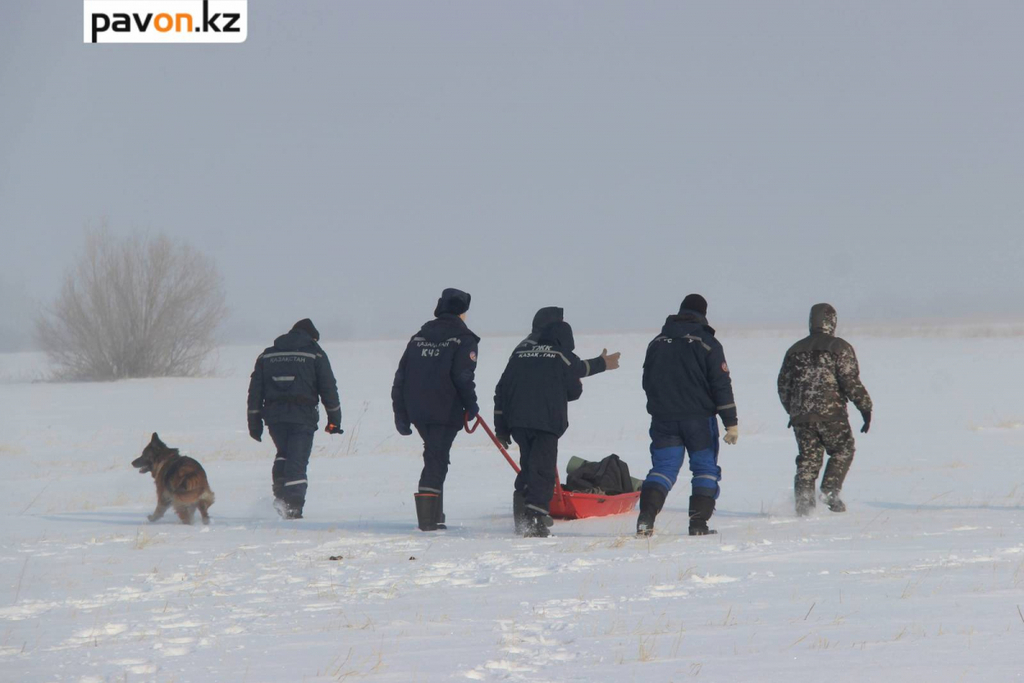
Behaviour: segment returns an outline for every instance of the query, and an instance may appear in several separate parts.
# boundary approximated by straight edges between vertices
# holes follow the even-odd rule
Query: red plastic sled
[[[558,519],[575,519],[605,516],[627,513],[634,509],[640,497],[640,491],[615,495],[605,495],[567,491],[562,488],[556,470],[556,480],[554,493],[549,506],[551,517]],[[482,426],[489,437],[514,470],[519,474],[520,468],[499,441],[487,423],[479,415],[472,427],[466,422],[465,428],[468,433],[474,433],[478,427]]]

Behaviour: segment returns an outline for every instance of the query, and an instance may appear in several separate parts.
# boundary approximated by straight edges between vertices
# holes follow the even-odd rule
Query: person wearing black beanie
[[[288,333],[277,338],[258,358],[251,378],[248,395],[248,421],[250,437],[261,442],[265,421],[277,450],[272,472],[272,488],[275,508],[284,519],[301,519],[308,487],[307,469],[319,416],[317,404],[323,402],[328,422],[325,432],[341,435],[341,405],[336,381],[328,357],[318,343],[320,335],[310,319],[304,318],[294,324]]]
[[[424,442],[423,461],[418,490],[414,496],[419,528],[425,532],[446,528],[443,506],[443,489],[450,462],[450,451],[455,438],[465,422],[474,420],[479,412],[475,387],[475,374],[479,338],[466,326],[465,319],[471,303],[471,295],[461,290],[450,288],[443,291],[434,310],[435,318],[424,324],[408,343],[395,375],[392,390],[392,398],[396,429],[402,436],[410,436],[414,426]]]
[[[678,314],[669,316],[661,332],[649,345],[644,365],[643,386],[647,396],[647,409],[652,418],[650,431],[652,466],[642,487],[637,524],[637,536],[651,536],[655,519],[676,482],[685,454],[689,454],[692,491],[689,503],[689,535],[703,535],[716,533],[707,527],[720,491],[721,469],[718,465],[719,441],[718,416],[726,428],[725,443],[732,445],[738,441],[738,422],[730,375],[723,348],[707,320],[707,300],[699,294],[690,294],[684,298]]]
[[[680,307],[679,315],[683,315],[685,311],[692,311],[706,318],[708,305],[706,300],[701,294],[689,294],[684,299]]]

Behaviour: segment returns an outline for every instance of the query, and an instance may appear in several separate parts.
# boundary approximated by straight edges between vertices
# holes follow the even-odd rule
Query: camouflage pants
[[[822,492],[840,491],[853,459],[855,451],[855,442],[848,420],[820,422],[793,425],[799,451],[796,461],[797,471],[794,484],[796,491],[814,491],[816,481],[822,465],[824,453],[828,453],[829,457],[821,484]]]

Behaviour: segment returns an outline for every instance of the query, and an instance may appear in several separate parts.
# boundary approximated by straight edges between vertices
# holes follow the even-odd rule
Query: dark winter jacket
[[[714,336],[715,332],[700,313],[685,310],[667,319],[660,335],[649,344],[643,368],[643,387],[647,395],[647,410],[656,420],[673,421],[691,418],[705,418],[719,415],[726,427],[736,425],[738,421],[731,380],[722,345]]]
[[[568,427],[568,402],[576,400],[582,395],[582,378],[587,376],[589,369],[587,362],[580,359],[573,353],[575,346],[571,327],[566,322],[555,322],[539,333],[537,342],[521,345],[512,355],[496,388],[495,397],[495,428],[498,434],[510,434],[513,429],[533,429],[561,436]]]
[[[816,304],[811,310],[809,327],[811,334],[795,344],[788,350],[778,377],[778,392],[781,403],[794,424],[848,419],[847,402],[852,400],[862,414],[872,410],[871,399],[859,376],[859,366],[853,347],[844,340],[835,336],[837,317],[835,309],[830,304]]]
[[[479,411],[475,387],[475,374],[479,339],[456,314],[442,313],[439,317],[426,323],[409,342],[396,372],[392,389],[392,399],[396,425],[422,425],[441,424],[454,426],[463,424],[465,412],[475,416]]]
[[[538,310],[534,317],[530,335],[519,344],[513,352],[513,356],[520,349],[531,347],[538,343],[539,336],[546,328],[555,323],[561,323],[564,319],[564,309],[560,307],[545,307]],[[598,374],[606,370],[606,364],[603,357],[599,356],[594,358],[585,360],[583,362],[587,370],[585,377]]]
[[[273,346],[268,348],[258,357],[251,378],[248,395],[248,408],[250,420],[261,417],[267,424],[286,423],[305,425],[316,428],[318,424],[318,399],[322,400],[329,423],[341,426],[341,406],[335,377],[326,354],[305,330],[294,329],[277,338]]]

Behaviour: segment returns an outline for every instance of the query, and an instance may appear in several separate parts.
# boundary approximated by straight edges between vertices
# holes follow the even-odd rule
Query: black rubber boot
[[[414,494],[417,517],[418,519],[418,528],[422,531],[434,531],[438,529],[437,523],[438,515],[439,496],[435,493],[418,493]]]
[[[799,487],[794,489],[795,501],[795,507],[797,516],[807,516],[815,509],[816,505],[814,487]]]
[[[545,518],[550,519],[548,515],[532,510],[526,510],[525,527],[522,535],[526,538],[545,538],[550,535],[549,526]]]
[[[828,507],[830,511],[838,513],[846,512],[846,508],[845,504],[840,498],[838,490],[830,491],[823,490],[822,493],[823,500]]]
[[[514,491],[513,496],[513,513],[515,533],[521,535],[525,532],[527,523],[526,512],[526,505],[524,496],[518,491]]]
[[[689,535],[694,536],[716,534],[716,530],[709,529],[708,522],[714,512],[715,506],[715,499],[709,496],[697,495],[691,495],[689,506],[689,514],[690,518],[689,527]]]
[[[637,537],[648,537],[653,534],[655,519],[663,507],[668,492],[657,486],[644,486],[641,490],[639,504],[640,512],[637,521]]]
[[[438,510],[436,527],[439,531],[448,529],[445,523],[446,519],[444,511],[443,496],[443,489],[442,492],[438,493]]]

